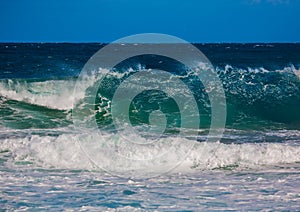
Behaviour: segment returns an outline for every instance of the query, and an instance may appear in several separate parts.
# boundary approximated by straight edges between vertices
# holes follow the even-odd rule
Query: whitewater
[[[78,77],[86,61],[103,45],[95,44],[1,44],[0,83],[0,207],[9,210],[129,211],[141,211],[256,210],[299,210],[300,164],[300,114],[299,110],[300,98],[300,48],[299,44],[195,44],[211,61],[219,77],[226,96],[226,128],[221,138],[210,133],[211,117],[211,101],[206,93],[217,88],[213,82],[207,88],[197,81],[193,70],[188,70],[181,64],[169,58],[150,55],[131,58],[121,63],[112,71],[100,66],[89,75],[84,76],[79,84]],[[114,95],[122,82],[137,73],[156,69],[161,68],[171,73],[187,85],[199,107],[200,121],[199,129],[182,129],[181,125],[184,120],[179,114],[180,109],[169,96],[156,90],[147,91],[135,97],[129,107],[130,121],[133,127],[129,129],[126,124],[116,126],[112,111]],[[157,128],[151,128],[151,123],[159,124],[164,122],[165,131],[157,138]],[[93,105],[87,103],[95,90],[97,95],[93,99]],[[176,86],[171,88],[172,95],[179,92]],[[142,81],[137,80],[134,86],[141,86]],[[203,70],[205,66],[199,65],[198,69]]]

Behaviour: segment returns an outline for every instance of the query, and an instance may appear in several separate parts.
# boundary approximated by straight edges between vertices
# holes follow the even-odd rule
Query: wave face
[[[99,166],[92,162],[90,157],[94,157],[103,162],[104,168],[110,169],[114,166],[117,170],[155,170],[155,167],[163,167],[164,163],[175,163],[181,153],[193,142],[193,148],[179,168],[186,171],[209,169],[245,169],[299,162],[300,118],[300,44],[274,44],[270,45],[248,44],[232,44],[196,45],[212,62],[222,83],[226,98],[227,110],[226,130],[222,139],[216,143],[205,142],[211,122],[211,103],[206,91],[216,89],[214,82],[205,88],[195,75],[193,71],[173,59],[155,55],[143,55],[127,59],[110,70],[99,67],[93,71],[91,75],[84,76],[83,84],[75,84],[81,69],[89,57],[104,45],[94,44],[0,44],[2,59],[0,65],[0,162],[9,166],[20,164],[65,169],[82,169],[95,170]],[[177,103],[163,92],[153,89],[135,96],[129,108],[130,122],[137,131],[144,133],[142,137],[137,137],[124,126],[122,133],[139,143],[149,143],[153,136],[150,125],[152,112],[161,110],[166,118],[166,128],[159,140],[162,144],[159,148],[150,146],[117,146],[103,143],[103,148],[99,150],[102,154],[96,154],[93,147],[88,146],[84,149],[90,152],[89,157],[78,144],[78,138],[86,143],[93,142],[98,131],[102,132],[105,141],[126,142],[123,135],[118,133],[112,116],[112,99],[122,82],[140,71],[154,69],[165,70],[178,77],[190,90],[198,106],[200,115],[200,129],[190,129],[188,138],[177,137],[183,121]],[[154,157],[159,151],[168,150],[173,145],[172,150],[165,156],[169,159],[146,163],[145,157]],[[121,159],[112,157],[115,151],[124,154],[134,155],[136,162],[124,164]],[[86,124],[82,128],[74,130],[72,113],[75,109],[79,119]],[[89,111],[90,106],[85,100],[90,98],[94,98],[93,111]],[[96,119],[97,130],[91,132],[90,127]],[[175,85],[169,91],[174,94],[180,92]],[[208,69],[205,65],[199,63],[198,69]],[[79,92],[74,93],[75,86],[80,86]],[[96,96],[91,96],[96,89]],[[102,78],[104,72],[106,77]]]
[[[300,112],[298,108],[300,103],[300,79],[298,75],[299,71],[293,66],[285,68],[281,70],[270,71],[263,68],[254,69],[250,68],[246,69],[239,69],[228,65],[223,69],[217,68],[217,71],[223,84],[226,97],[227,107],[227,125],[231,127],[240,125],[250,128],[257,127],[257,123],[261,123],[260,127],[283,125],[291,128],[298,129],[300,125]],[[99,84],[99,77],[94,76],[90,77],[86,76],[87,80],[81,86],[79,93],[74,94],[74,89],[76,82],[76,78],[68,78],[56,80],[49,80],[43,81],[18,79],[0,80],[0,96],[2,105],[3,116],[14,107],[18,107],[20,111],[30,108],[31,110],[39,112],[41,108],[52,110],[56,113],[60,113],[69,114],[74,106],[85,98],[91,89],[95,89]],[[132,120],[138,122],[135,124],[147,123],[150,112],[159,108],[165,111],[170,116],[170,120],[176,127],[180,127],[177,122],[179,112],[175,102],[163,93],[158,91],[151,91],[140,94],[136,97],[130,109]],[[100,126],[112,122],[110,104],[114,94],[122,81],[140,70],[129,69],[121,74],[115,71],[107,75],[101,82],[95,104],[96,118]],[[210,120],[210,102],[203,85],[194,79],[194,76],[189,72],[181,77],[182,81],[188,84],[198,104],[200,111],[203,117],[202,123],[203,127],[209,126]],[[148,109],[141,110],[146,104]],[[173,93],[177,92],[175,87]],[[140,63],[137,67],[141,68]]]

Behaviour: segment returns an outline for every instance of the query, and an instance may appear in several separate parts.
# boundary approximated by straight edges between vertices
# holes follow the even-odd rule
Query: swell
[[[293,66],[287,67],[282,70],[269,71],[263,68],[255,69],[248,68],[247,70],[240,69],[236,69],[230,66],[226,66],[224,70],[219,70],[220,79],[222,79],[227,99],[227,104],[229,108],[229,114],[235,111],[241,112],[250,116],[255,116],[263,119],[290,124],[299,124],[300,120],[300,113],[298,106],[300,103],[300,85],[299,70],[295,69]]]
[[[224,68],[216,68],[226,96],[227,116],[227,127],[250,128],[270,128],[275,127],[293,129],[300,129],[300,112],[299,108],[300,102],[300,80],[299,75],[300,71],[293,66],[288,66],[283,69],[270,71],[263,68],[253,68],[241,69],[228,65]],[[149,115],[150,112],[159,108],[163,111],[163,105],[168,105],[170,116],[174,118],[172,126],[179,127],[180,123],[176,122],[176,117],[180,111],[177,110],[175,105],[165,96],[154,91],[145,94],[137,96],[134,100],[131,109],[132,121],[137,120],[143,123],[148,123]],[[211,118],[210,101],[206,92],[207,89],[216,89],[216,85],[212,82],[209,88],[205,88],[195,77],[192,70],[185,70],[185,67],[179,66],[175,67],[173,63],[173,74],[179,74],[181,80],[188,85],[194,96],[197,102],[201,116],[201,127],[209,127]],[[99,103],[98,107],[102,108],[97,115],[103,120],[109,118],[111,100],[116,89],[125,77],[126,74],[131,75],[133,70],[125,72],[122,76],[110,76],[103,80],[105,85],[99,88]],[[144,113],[134,113],[143,107]],[[157,102],[152,108],[150,102]],[[175,88],[173,92],[177,92]],[[167,110],[166,115],[169,115]]]

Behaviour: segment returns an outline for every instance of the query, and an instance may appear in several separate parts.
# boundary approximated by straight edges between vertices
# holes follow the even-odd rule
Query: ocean
[[[209,68],[200,62],[195,70],[178,61],[164,55],[150,54],[138,55],[126,58],[109,70],[104,66],[85,65],[96,57],[95,53],[109,45],[96,43],[0,43],[0,211],[23,211],[63,210],[72,211],[210,211],[215,210],[238,211],[274,210],[300,211],[300,43],[193,44],[211,61]],[[152,44],[114,44],[114,51],[106,57],[104,63],[108,60],[114,61],[123,47],[146,49],[153,48]],[[182,44],[165,44],[161,49],[170,48],[181,52]],[[208,69],[213,70],[219,81],[210,80]],[[207,73],[208,77],[198,78],[198,73]],[[214,105],[224,109],[223,113],[218,113]]]

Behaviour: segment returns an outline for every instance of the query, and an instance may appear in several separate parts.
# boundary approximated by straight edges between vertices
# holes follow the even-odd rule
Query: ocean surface
[[[222,85],[226,100],[226,124],[222,138],[208,140],[212,123],[212,109],[209,91],[217,88],[214,81],[205,86],[196,78],[193,70],[172,58],[151,54],[132,57],[120,62],[111,71],[101,67],[90,68],[90,74],[81,75],[85,65],[95,53],[106,45],[95,43],[0,43],[0,210],[31,210],[110,211],[204,211],[219,210],[236,211],[277,210],[300,211],[300,44],[194,44],[209,59]],[[124,80],[134,79],[135,89],[146,82],[132,77],[139,73],[147,74],[157,69],[169,72],[173,76],[160,76],[164,83],[172,83],[173,78],[180,79],[186,87],[180,87],[181,83],[165,84],[170,96],[158,88],[147,90],[133,96],[127,112],[128,117],[113,118],[113,113],[122,115],[120,105],[112,106],[112,100]],[[188,95],[198,107],[199,117],[192,113],[185,117],[181,116],[181,109],[171,97],[182,94]],[[198,129],[187,127],[196,118]],[[157,78],[149,76],[149,81],[155,86]],[[132,44],[115,44],[117,56],[119,47]],[[207,69],[203,64],[199,64],[197,71]],[[175,48],[181,49],[180,44],[168,44]],[[132,87],[125,86],[129,94]]]

